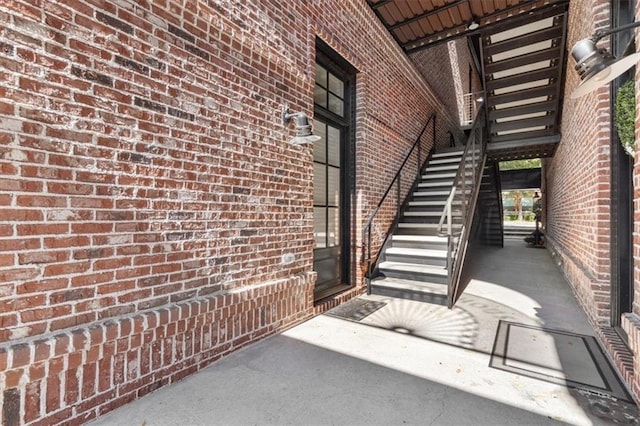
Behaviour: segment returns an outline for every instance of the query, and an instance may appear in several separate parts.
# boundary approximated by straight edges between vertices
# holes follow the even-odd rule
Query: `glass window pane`
[[[334,95],[330,93],[329,96],[329,104],[328,109],[332,112],[340,116],[344,116],[344,102],[340,99]]]
[[[327,157],[328,157],[326,162],[332,165],[340,167],[340,130],[337,128],[329,126],[328,129],[328,152]]]
[[[340,169],[333,167],[328,167],[328,184],[327,205],[332,206],[339,206],[340,186]]]
[[[321,206],[326,205],[327,198],[326,195],[326,167],[324,164],[314,163],[314,205],[319,205]]]
[[[327,91],[319,86],[315,84],[314,95],[314,103],[325,108],[327,107]]]
[[[344,83],[334,75],[333,74],[329,74],[329,91],[335,94],[340,98],[344,98]]]
[[[314,119],[313,124],[313,134],[322,137],[319,141],[313,143],[313,147],[314,161],[325,163],[327,162],[326,154],[327,132],[327,125],[321,121]]]
[[[316,83],[325,88],[327,87],[327,70],[323,67],[317,64],[316,65]]]
[[[327,247],[333,247],[339,245],[340,232],[339,221],[339,208],[328,208],[328,213],[327,238]]]
[[[322,207],[320,208],[314,208],[313,218],[314,220],[314,237],[316,244],[316,249],[321,248],[327,248],[326,237],[326,208]]]

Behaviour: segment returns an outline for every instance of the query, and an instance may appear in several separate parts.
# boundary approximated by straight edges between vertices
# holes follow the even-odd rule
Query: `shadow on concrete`
[[[445,424],[457,425],[470,424],[555,424],[560,423],[549,418],[379,365],[280,335],[254,345],[216,363],[194,375],[97,419],[93,425],[133,424],[164,425],[263,425],[267,424],[288,425],[340,424],[344,425]]]

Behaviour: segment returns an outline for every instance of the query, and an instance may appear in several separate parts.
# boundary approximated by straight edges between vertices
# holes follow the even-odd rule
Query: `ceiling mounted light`
[[[321,137],[312,133],[312,127],[309,123],[307,115],[303,112],[295,113],[289,113],[289,109],[285,107],[282,114],[283,124],[285,125],[289,123],[292,119],[296,119],[296,136],[289,142],[295,145],[299,145],[311,143],[321,140]]]
[[[473,20],[468,24],[467,29],[472,31],[478,29],[480,25],[479,24],[479,23],[474,20]]]
[[[576,63],[575,68],[583,82],[573,91],[570,97],[575,99],[603,86],[616,78],[635,65],[640,59],[640,53],[626,54],[627,48],[623,57],[619,59],[616,58],[604,48],[599,48],[595,45],[599,40],[608,35],[640,26],[640,22],[634,22],[629,24],[607,30],[598,30],[591,36],[576,43],[572,49],[572,55]]]

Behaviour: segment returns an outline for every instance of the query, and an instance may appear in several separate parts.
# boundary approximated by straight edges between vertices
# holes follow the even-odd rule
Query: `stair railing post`
[[[367,268],[366,272],[367,276],[367,294],[371,294],[371,230],[372,226],[370,225],[367,230]]]
[[[419,177],[421,172],[420,167],[421,169],[421,142],[418,143],[417,152],[417,177]]]
[[[466,164],[467,160],[465,157],[463,165],[461,163],[462,169],[462,180],[461,185],[462,189],[461,200],[461,205],[463,221],[466,216],[467,207],[466,192],[467,169]],[[471,149],[472,147],[473,149],[473,143],[472,145]]]
[[[400,201],[401,195],[401,180],[402,178],[401,173],[398,177],[397,182],[398,182],[397,187],[396,207],[396,211],[399,211],[401,203]]]
[[[447,204],[447,211],[448,229],[448,235],[451,236],[452,234],[452,204],[451,202]]]

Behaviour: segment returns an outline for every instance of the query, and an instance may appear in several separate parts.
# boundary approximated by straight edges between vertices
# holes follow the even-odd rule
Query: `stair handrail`
[[[466,186],[466,168],[467,158],[470,152],[474,153],[471,159],[472,161],[472,187],[478,184],[481,177],[480,173],[482,169],[477,166],[477,161],[478,157],[482,158],[486,147],[486,144],[482,137],[477,137],[477,134],[482,132],[482,127],[484,127],[484,109],[480,109],[480,112],[477,114],[466,144],[465,149],[461,158],[458,169],[452,184],[452,189],[447,199],[437,227],[437,232],[439,236],[455,235],[452,228],[452,206],[454,199],[457,194],[457,185],[460,181],[463,193],[462,200],[462,204],[463,222],[466,217],[468,200],[465,196]],[[474,155],[478,145],[480,145],[480,155]],[[443,233],[443,228],[445,224],[446,219],[447,231]]]
[[[499,212],[499,216],[500,220],[499,220],[501,235],[501,247],[504,247],[504,234],[503,211],[502,194],[500,174],[499,163],[495,161],[494,166],[495,182],[495,186]]]
[[[475,208],[486,157],[486,138],[482,135],[485,128],[485,118],[484,108],[480,108],[473,125],[462,157],[460,161],[458,170],[454,178],[451,191],[443,208],[437,228],[437,235],[447,237],[447,253],[446,264],[448,275],[447,295],[449,308],[453,306],[455,294],[460,276],[462,262],[468,238],[468,233],[471,225],[472,213]],[[458,186],[461,186],[461,203],[462,223],[459,231],[453,230],[453,204],[458,194]],[[471,188],[467,194],[467,163],[470,159],[471,163]],[[460,247],[464,248],[461,252]]]
[[[404,169],[417,147],[418,151],[417,156],[417,173],[416,180],[421,173],[424,166],[431,152],[435,149],[436,135],[436,113],[432,112],[426,123],[399,167],[394,177],[374,210],[366,222],[362,230],[362,263],[366,264],[365,278],[367,278],[367,292],[371,293],[370,282],[370,277],[372,273],[371,232],[373,222],[394,186],[397,185],[397,206],[395,218],[392,222],[392,226],[396,223],[400,210],[401,176]],[[422,137],[433,120],[433,137],[431,150],[425,157],[424,161],[421,163],[421,141]]]

